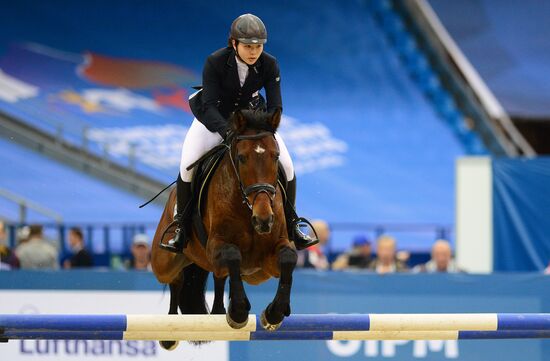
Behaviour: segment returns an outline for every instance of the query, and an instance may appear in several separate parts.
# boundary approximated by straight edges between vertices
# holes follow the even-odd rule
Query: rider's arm
[[[274,58],[274,60],[267,70],[266,75],[266,79],[264,85],[265,90],[266,94],[267,110],[268,112],[272,112],[278,109],[282,111],[282,101],[280,85],[280,74],[279,67],[277,62]]]
[[[204,117],[203,122],[209,130],[218,132],[224,138],[227,124],[226,121],[219,111],[218,107],[221,100],[221,95],[222,91],[221,86],[221,79],[210,59],[208,58],[205,63],[203,70],[203,79],[202,100],[204,112]]]

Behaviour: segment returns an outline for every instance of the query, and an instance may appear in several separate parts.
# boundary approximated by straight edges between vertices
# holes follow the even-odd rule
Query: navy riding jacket
[[[254,94],[262,88],[265,89],[268,113],[278,109],[282,110],[282,103],[280,87],[280,76],[278,63],[276,58],[265,52],[262,53],[255,64],[249,67],[248,77],[241,88],[235,56],[235,51],[231,46],[217,50],[206,59],[203,71],[203,79],[202,90],[189,100],[190,107],[195,117],[211,131],[225,136],[228,118],[235,110],[248,108]]]

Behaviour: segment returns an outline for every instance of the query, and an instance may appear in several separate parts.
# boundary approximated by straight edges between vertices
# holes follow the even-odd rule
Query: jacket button
[[[235,106],[238,106],[238,103],[234,103]]]

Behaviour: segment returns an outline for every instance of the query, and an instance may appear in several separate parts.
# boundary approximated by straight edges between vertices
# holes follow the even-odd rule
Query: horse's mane
[[[259,110],[252,110],[245,109],[236,112],[230,117],[229,122],[231,128],[237,135],[247,130],[266,131],[274,133],[278,129],[275,127],[274,129],[272,119],[274,114],[267,112]]]

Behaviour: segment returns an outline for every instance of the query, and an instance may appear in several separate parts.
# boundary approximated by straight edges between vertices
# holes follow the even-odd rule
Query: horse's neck
[[[221,185],[219,188],[221,192],[221,196],[225,197],[227,199],[236,200],[242,198],[239,182],[230,158],[229,152],[226,152],[222,160],[219,168],[221,177]]]

